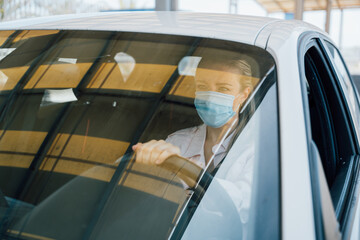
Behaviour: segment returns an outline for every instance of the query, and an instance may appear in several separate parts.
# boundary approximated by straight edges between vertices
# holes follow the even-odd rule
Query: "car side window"
[[[348,105],[354,125],[358,140],[360,138],[360,115],[359,106],[357,100],[357,96],[355,88],[353,84],[346,68],[343,60],[339,52],[332,44],[327,41],[324,41],[326,49],[334,67],[337,76],[342,89],[344,93],[344,96]]]
[[[356,113],[357,106],[349,109],[344,103],[349,99],[356,102],[353,88],[350,81],[337,79],[336,74],[341,74],[338,68],[334,70],[321,43],[317,40],[312,40],[308,45],[304,58],[307,89],[308,109],[310,121],[311,135],[310,141],[312,146],[316,147],[319,153],[318,157],[311,155],[311,164],[315,164],[320,157],[319,165],[312,170],[313,194],[317,195],[321,210],[322,221],[324,221],[324,226],[325,236],[327,232],[325,214],[331,210],[335,214],[341,228],[345,220],[349,203],[347,196],[351,190],[351,180],[355,163],[357,161],[356,148],[354,141],[354,128],[351,122],[355,118],[349,117]],[[320,196],[325,188],[330,191],[332,205],[324,206],[324,195]],[[322,169],[326,179],[327,185],[322,183]],[[341,91],[341,87],[349,82],[343,95]]]

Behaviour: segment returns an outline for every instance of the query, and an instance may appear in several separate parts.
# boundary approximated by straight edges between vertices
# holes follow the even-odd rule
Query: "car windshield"
[[[0,236],[6,239],[141,239],[259,239],[259,227],[266,229],[268,225],[279,227],[279,172],[276,78],[274,60],[265,50],[250,45],[215,39],[147,33],[95,31],[18,30],[0,31]],[[145,143],[173,147],[177,155],[166,149],[155,155],[154,151],[146,152]],[[160,165],[146,161],[166,156]],[[271,210],[272,219],[261,218]]]

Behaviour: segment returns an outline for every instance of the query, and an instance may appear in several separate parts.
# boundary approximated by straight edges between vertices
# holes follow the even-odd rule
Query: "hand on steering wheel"
[[[151,140],[151,141],[144,143],[138,143],[132,147],[132,148],[136,155],[136,162],[140,163],[149,164],[154,164],[159,165],[164,162],[167,158],[174,155],[179,155],[180,157],[180,149],[172,144],[168,143],[163,140]]]
[[[132,147],[136,155],[136,162],[139,163],[157,165],[174,173],[181,179],[191,188],[195,187],[200,177],[204,170],[199,166],[185,158],[180,156],[180,149],[172,144],[168,143],[163,140],[152,140],[146,143],[138,143]]]

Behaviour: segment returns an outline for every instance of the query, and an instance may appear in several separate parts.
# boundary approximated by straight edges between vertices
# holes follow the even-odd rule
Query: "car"
[[[359,97],[340,52],[326,33],[302,21],[235,15],[185,12],[104,12],[55,16],[0,23],[0,235],[2,239],[187,239],[360,239],[359,177],[360,127]],[[172,148],[175,152],[158,148],[165,145]]]

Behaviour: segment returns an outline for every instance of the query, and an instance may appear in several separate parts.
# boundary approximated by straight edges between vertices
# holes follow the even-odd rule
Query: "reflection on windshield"
[[[115,55],[114,59],[117,63],[121,74],[124,82],[127,80],[133,71],[135,67],[136,63],[135,59],[131,56],[123,52],[120,52]]]
[[[45,91],[40,106],[44,106],[59,103],[64,103],[68,102],[77,101],[77,99],[72,89],[55,90],[45,89]]]
[[[0,61],[13,52],[16,48],[0,48]]]
[[[195,76],[197,67],[198,67],[200,60],[201,62],[201,57],[197,56],[185,56],[187,57],[183,57],[179,63],[178,66],[179,75],[190,76],[196,77]]]
[[[176,226],[185,218],[190,221],[192,214],[188,209],[193,204],[194,211],[206,190],[205,184],[199,184],[206,178],[210,183],[238,136],[251,117],[256,107],[250,103],[258,94],[259,83],[273,65],[273,60],[267,53],[254,47],[225,41],[179,36],[149,34],[78,31],[16,31],[9,33],[3,32],[5,48],[15,49],[0,61],[0,204],[1,237],[48,239],[77,239],[81,238],[110,239],[122,238],[129,239],[165,239],[177,233]]]

